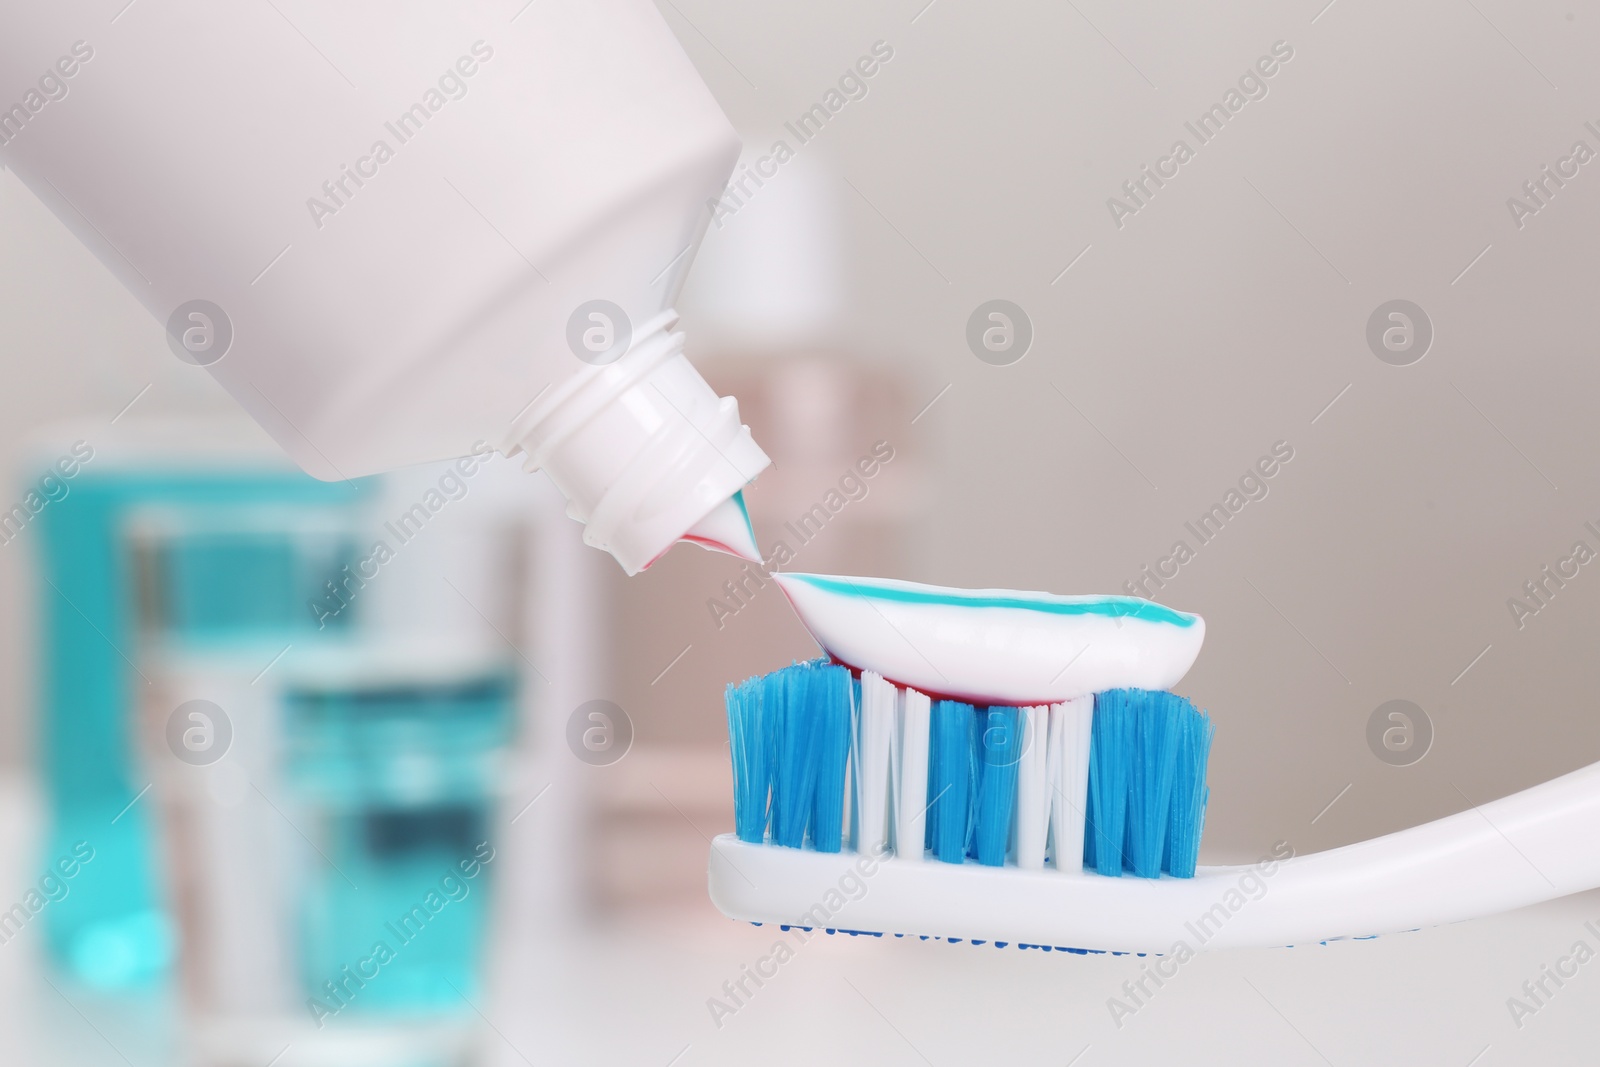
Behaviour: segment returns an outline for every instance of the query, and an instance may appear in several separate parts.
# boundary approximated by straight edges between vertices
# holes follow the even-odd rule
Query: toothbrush
[[[833,662],[812,661],[728,689],[737,832],[714,839],[708,868],[711,899],[730,919],[859,933],[927,936],[1043,949],[1178,954],[1221,947],[1269,947],[1368,937],[1478,917],[1600,887],[1600,850],[1572,846],[1600,835],[1600,764],[1431,823],[1326,852],[1297,857],[1282,843],[1255,865],[1194,867],[1205,804],[1204,766],[1211,723],[1180,697],[1144,687],[1176,684],[1198,653],[1202,620],[1130,597],[1065,597],[1000,590],[957,590],[875,579],[786,574],[774,576]]]

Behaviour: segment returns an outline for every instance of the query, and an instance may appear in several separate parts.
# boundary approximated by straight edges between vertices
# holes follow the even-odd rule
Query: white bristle
[[[1049,738],[1050,708],[1046,706],[1023,707],[1023,748],[1018,765],[1014,858],[1017,867],[1027,869],[1042,869],[1044,865],[1052,794],[1049,770]]]
[[[853,848],[859,853],[891,851],[898,859],[924,860],[932,698],[916,690],[900,688],[878,674],[864,671],[861,676],[860,703],[852,725],[850,823]],[[1010,856],[1019,869],[1044,869],[1048,854],[1052,866],[1064,871],[1081,872],[1094,699],[1091,694],[1056,705],[1023,707],[1024,747],[1018,766],[1016,805]]]
[[[863,672],[861,676],[861,699],[852,739],[852,758],[855,768],[855,850],[863,854],[880,854],[887,848],[889,833],[891,760],[896,721],[896,687],[874,672]]]
[[[1059,870],[1077,872],[1082,871],[1091,735],[1095,697],[1085,694],[1049,708],[1047,776],[1049,781],[1053,865]]]
[[[892,761],[895,839],[895,853],[900,859],[918,861],[924,859],[926,817],[928,805],[928,773],[931,700],[926,694],[910,689],[897,689]]]

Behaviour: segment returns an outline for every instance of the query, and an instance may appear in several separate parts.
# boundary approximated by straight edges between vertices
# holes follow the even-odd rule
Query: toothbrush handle
[[[1510,796],[1484,803],[1436,821],[1363,842],[1283,861],[1271,874],[1257,875],[1266,888],[1218,929],[1214,945],[1289,944],[1420,928],[1501,912],[1600,887],[1600,764],[1594,764]],[[1208,868],[1197,882],[1236,882],[1255,868]]]

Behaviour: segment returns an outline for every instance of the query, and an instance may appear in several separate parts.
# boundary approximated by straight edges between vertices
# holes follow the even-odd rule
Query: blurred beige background
[[[1600,369],[1591,356],[1599,201],[1586,167],[1519,231],[1505,201],[1589,132],[1594,21],[1560,5],[1409,4],[1397,11],[1341,0],[1322,13],[1279,6],[968,5],[939,0],[919,15],[912,5],[662,4],[662,11],[754,149],[781,135],[881,39],[894,55],[749,206],[713,226],[683,305],[692,347],[714,373],[782,347],[696,320],[718,252],[799,167],[831,167],[844,238],[838,314],[797,343],[899,374],[910,404],[863,415],[838,449],[853,456],[885,438],[921,472],[920,519],[880,569],[891,576],[954,584],[1113,592],[1155,561],[1279,439],[1296,457],[1158,596],[1208,618],[1210,641],[1184,689],[1218,718],[1207,857],[1253,855],[1281,836],[1305,851],[1371,835],[1518,789],[1600,757],[1600,730],[1582,710],[1598,679],[1589,660],[1600,582],[1583,573],[1519,631],[1505,602],[1600,519],[1600,487],[1585,427]],[[64,416],[114,417],[140,390],[139,413],[233,407],[204,373],[171,359],[158,327],[12,176],[0,175],[0,303],[12,365],[0,412],[8,454],[34,424]],[[612,583],[631,640],[618,644],[617,686],[645,741],[713,738],[721,728],[720,685],[811,651],[771,597],[757,605],[764,641],[743,640],[750,617],[715,626],[705,600],[737,573],[729,562],[682,551],[630,586]],[[1295,53],[1248,104],[1119,230],[1105,202],[1169,147],[1278,40]],[[1394,697],[1416,701],[1435,723],[1434,750],[1411,768],[1381,764],[1364,741],[1369,713]],[[1028,356],[1008,368],[980,363],[963,339],[968,314],[995,296],[1023,306],[1036,331]],[[1418,302],[1435,325],[1431,351],[1408,368],[1380,363],[1363,339],[1368,314],[1393,297]],[[13,708],[28,691],[18,551],[0,553],[6,622],[0,675]],[[26,723],[6,717],[5,758],[24,759]],[[648,683],[686,643],[699,646],[654,687]],[[654,597],[652,587],[680,581],[696,595]],[[881,492],[851,507],[866,515],[893,503]],[[709,655],[735,674],[692,670]],[[1309,821],[1349,783],[1352,789],[1314,825]],[[629,612],[642,597],[661,615]]]
[[[1217,719],[1204,862],[1254,858],[1280,838],[1310,852],[1439,817],[1600,759],[1594,703],[1600,568],[1585,567],[1520,628],[1506,604],[1581,539],[1600,549],[1600,474],[1589,432],[1600,373],[1594,338],[1600,259],[1600,162],[1584,166],[1519,227],[1506,203],[1583,140],[1600,152],[1599,10],[1592,5],[1471,0],[1191,4],[897,2],[788,4],[663,0],[659,8],[758,154],[881,40],[894,54],[749,205],[712,228],[682,305],[691,348],[719,387],[752,388],[745,414],[779,465],[751,495],[763,547],[855,457],[885,439],[897,452],[879,481],[796,560],[796,569],[859,569],[935,583],[1112,593],[1153,565],[1280,440],[1294,457],[1156,597],[1207,617],[1208,645],[1181,689]],[[678,892],[695,893],[708,833],[731,827],[719,758],[722,685],[813,651],[772,590],[718,628],[706,602],[739,573],[730,560],[681,549],[632,582],[609,568],[603,581],[615,636],[607,692],[634,717],[638,749],[598,786],[613,823],[611,875],[620,879],[649,841]],[[142,413],[232,409],[203,372],[172,359],[157,325],[10,174],[0,174],[0,309],[8,371],[0,399],[0,462],[12,468],[29,427],[62,416],[113,417],[136,395]],[[837,246],[807,250],[804,227],[770,248],[775,272],[837,269],[837,290],[763,332],[728,294],[752,260],[737,242],[788,182],[824,192],[819,216],[838,220]],[[0,550],[0,750],[13,768],[29,761],[27,575],[13,545]],[[1106,203],[1159,158],[1278,41],[1293,51],[1252,99],[1120,228]],[[969,315],[995,297],[1023,307],[1035,332],[1027,357],[1005,368],[981,363],[964,339]],[[1419,304],[1435,331],[1427,356],[1407,367],[1380,362],[1366,342],[1368,316],[1394,298]],[[1417,703],[1433,723],[1432,750],[1412,766],[1387,765],[1367,745],[1368,717],[1393,698]],[[855,391],[832,436],[784,428],[783,395],[835,374]],[[1543,958],[1536,948],[1473,1003],[1490,1013]],[[680,781],[689,825],[639,787],[644,780]],[[640,904],[636,883],[605,891]]]

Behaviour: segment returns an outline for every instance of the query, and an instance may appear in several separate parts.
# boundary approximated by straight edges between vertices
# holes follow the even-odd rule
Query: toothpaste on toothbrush
[[[888,579],[794,573],[773,574],[800,619],[831,658],[858,671],[869,670],[902,687],[979,704],[1022,706],[1047,705],[1117,688],[1168,690],[1188,672],[1199,653],[1206,632],[1203,618],[1138,598],[1122,596],[1072,596],[998,589],[967,590]]]

